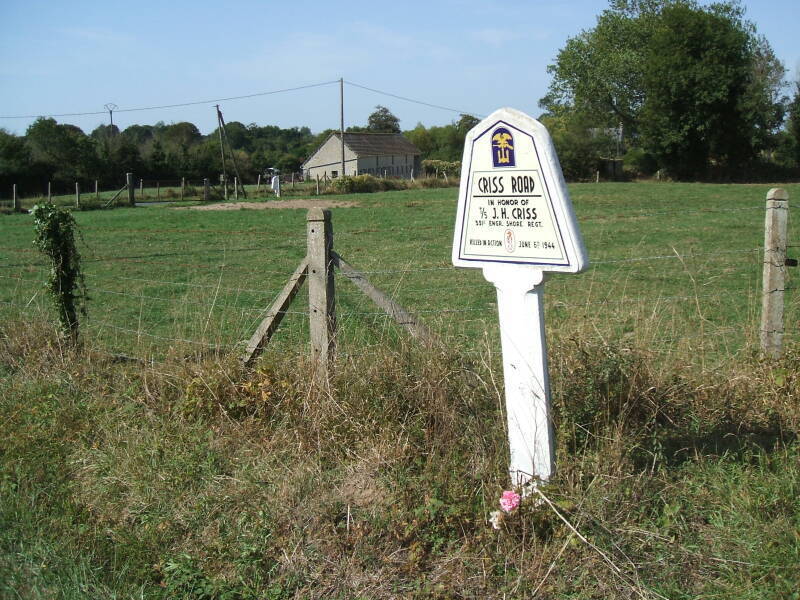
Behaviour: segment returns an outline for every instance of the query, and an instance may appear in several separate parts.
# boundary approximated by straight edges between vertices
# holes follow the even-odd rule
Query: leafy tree
[[[480,119],[471,115],[461,114],[459,120],[456,124],[456,128],[460,134],[464,136],[474,127],[480,122]]]
[[[154,135],[154,128],[150,125],[131,125],[122,132],[122,137],[130,141],[140,147],[153,139]]]
[[[9,133],[3,129],[0,129],[0,181],[5,189],[14,183],[18,183],[27,178],[30,173],[31,154],[29,148],[26,146],[24,138],[19,137]]]
[[[368,123],[367,130],[371,132],[394,133],[400,133],[399,119],[384,106],[378,105],[375,110],[368,118]]]
[[[190,147],[202,141],[202,135],[198,129],[194,124],[187,122],[181,122],[177,123],[173,123],[162,128],[159,135],[159,139],[164,146],[170,149],[175,150],[179,149],[186,150]]]
[[[753,25],[744,20],[744,12],[737,0],[700,7],[694,0],[611,0],[610,7],[599,16],[595,27],[569,39],[549,69],[553,77],[547,94],[539,103],[550,116],[572,115],[598,129],[620,125],[634,144],[642,144],[678,177],[703,176],[711,165],[731,173],[756,154],[773,146],[783,116],[781,92],[784,69],[765,39],[757,36]]]
[[[540,100],[540,106],[553,115],[573,112],[591,120],[596,126],[611,127],[622,122],[625,130],[636,131],[645,95],[643,79],[645,62],[645,50],[656,24],[660,2],[637,3],[629,2],[612,2],[612,8],[600,14],[596,27],[567,40],[565,47],[559,51],[555,63],[548,67],[548,71],[553,77],[546,96]]]
[[[800,166],[800,78],[795,83],[795,91],[794,96],[788,106],[788,111],[787,132],[790,145],[793,145],[793,155],[795,166]]]
[[[730,172],[755,155],[752,137],[753,126],[742,109],[742,101],[747,91],[750,69],[747,32],[724,15],[698,10],[683,4],[675,4],[664,9],[650,44],[644,74],[644,82],[647,94],[643,111],[642,126],[646,144],[661,163],[679,178],[705,177],[712,160]]]
[[[50,177],[63,182],[94,179],[99,172],[99,163],[95,150],[94,140],[88,137],[78,128],[72,125],[58,124],[53,118],[39,118],[26,131],[26,142],[31,152],[32,159],[40,164]]]

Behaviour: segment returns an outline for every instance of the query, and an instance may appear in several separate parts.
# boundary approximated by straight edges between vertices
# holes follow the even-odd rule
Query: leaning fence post
[[[762,353],[772,358],[779,358],[782,354],[782,346],[784,330],[783,320],[787,238],[788,206],[789,194],[784,188],[773,188],[767,193],[766,206],[764,256],[762,299],[762,313],[760,339]]]
[[[126,173],[126,182],[128,197],[128,202],[130,206],[135,206],[135,194],[134,177],[133,173],[128,172],[130,173]]]
[[[312,207],[307,214],[307,235],[309,303],[309,318],[312,359],[315,364],[315,373],[321,382],[327,380],[329,367],[334,355],[336,326],[335,311],[335,295],[333,265],[331,254],[333,243],[333,236],[330,210]]]

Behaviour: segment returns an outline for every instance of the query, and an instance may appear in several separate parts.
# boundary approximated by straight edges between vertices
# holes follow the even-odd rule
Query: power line
[[[465,111],[426,102],[402,96],[388,92],[368,87],[345,80],[344,83],[354,87],[391,97],[405,101],[421,105],[448,111],[471,116],[482,118],[486,116],[478,114],[469,111]]]
[[[141,107],[122,109],[116,109],[115,112],[129,112],[154,110],[216,103],[264,96],[324,86],[339,83],[339,80],[325,82],[269,91],[230,97],[171,104],[155,106]],[[106,115],[107,110],[97,111],[54,114],[0,116],[0,119],[26,119],[42,117],[66,117],[79,116]]]

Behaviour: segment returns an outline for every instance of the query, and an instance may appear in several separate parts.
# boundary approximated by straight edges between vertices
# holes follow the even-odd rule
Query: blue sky
[[[301,86],[340,79],[462,111],[484,115],[501,106],[510,106],[538,116],[538,99],[545,93],[549,80],[546,69],[568,37],[594,25],[597,16],[608,4],[603,0],[506,0],[439,0],[387,3],[350,0],[316,1],[203,1],[75,2],[1,0],[0,5],[0,116],[31,115],[100,111],[110,101],[121,109],[206,100]],[[280,94],[220,103],[226,120],[286,127],[307,125],[316,132],[339,124],[339,85],[330,85]],[[796,29],[800,19],[799,0],[746,0],[747,16],[766,37],[794,80],[800,71],[800,49]],[[389,107],[406,130],[421,122],[428,126],[447,123],[459,117],[457,113],[418,105],[346,85],[345,90],[345,125],[364,124],[377,103]],[[114,112],[114,122],[122,128],[134,123],[192,121],[206,134],[217,125],[211,104],[140,112]],[[73,123],[88,131],[109,120],[107,114],[58,118],[59,122]],[[0,127],[22,134],[33,119],[1,119]]]

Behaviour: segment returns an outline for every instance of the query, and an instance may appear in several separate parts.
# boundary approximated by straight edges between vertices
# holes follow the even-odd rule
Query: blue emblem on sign
[[[509,130],[503,127],[499,127],[494,132],[491,139],[492,147],[493,167],[515,167],[514,141],[513,137]]]

